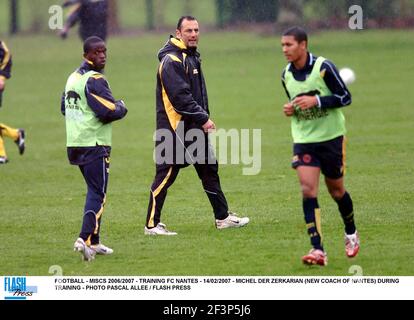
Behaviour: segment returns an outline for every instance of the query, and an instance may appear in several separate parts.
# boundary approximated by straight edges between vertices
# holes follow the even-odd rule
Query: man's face
[[[85,58],[91,61],[97,70],[101,70],[104,69],[106,62],[106,50],[107,52],[106,46],[104,42],[99,42],[97,43],[92,45],[91,49],[89,51],[85,56]]]
[[[197,21],[195,20],[188,20],[184,19],[181,24],[181,28],[176,30],[176,36],[177,38],[182,40],[188,49],[189,48],[197,48],[199,37],[199,26]]]
[[[307,51],[306,45],[306,41],[299,42],[295,40],[294,36],[282,36],[281,42],[283,53],[288,62],[294,62],[300,59]]]

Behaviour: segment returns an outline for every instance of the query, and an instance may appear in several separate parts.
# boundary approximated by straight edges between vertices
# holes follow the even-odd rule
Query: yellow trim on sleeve
[[[182,63],[182,61],[176,56],[172,54],[167,54],[172,60],[177,62]]]
[[[101,74],[95,74],[90,77],[95,78],[93,79],[97,80],[105,77]]]
[[[107,100],[92,93],[90,94],[103,105],[107,108],[113,111],[115,111],[116,107],[115,104]]]
[[[0,70],[4,70],[8,63],[10,59],[10,53],[8,48],[5,43],[6,42],[1,41],[1,44],[4,50],[4,55],[3,60],[0,65]]]
[[[81,7],[81,3],[76,3],[78,4],[74,4],[70,9],[67,14],[67,18],[68,17],[71,15]]]
[[[162,89],[162,97],[165,110],[170,124],[174,131],[175,130],[177,129],[178,123],[181,120],[182,116],[176,112],[172,104],[169,99],[164,86],[162,82],[162,71],[163,63],[161,63],[159,69],[159,73],[161,81]]]

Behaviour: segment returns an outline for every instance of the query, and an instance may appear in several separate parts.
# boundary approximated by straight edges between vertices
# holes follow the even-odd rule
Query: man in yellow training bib
[[[283,53],[289,63],[282,74],[282,82],[289,100],[283,107],[284,114],[291,119],[291,126],[294,145],[292,166],[297,172],[303,196],[303,208],[307,229],[311,240],[312,248],[308,254],[302,257],[303,264],[312,265],[327,265],[327,257],[322,241],[320,209],[317,198],[318,193],[320,173],[324,174],[326,185],[331,196],[336,201],[345,226],[345,248],[347,257],[355,257],[359,250],[359,237],[355,226],[352,199],[344,187],[345,153],[345,119],[340,108],[351,104],[351,95],[333,63],[322,57],[317,57],[308,51],[308,40],[306,32],[301,27],[292,27],[284,32],[281,41]]]

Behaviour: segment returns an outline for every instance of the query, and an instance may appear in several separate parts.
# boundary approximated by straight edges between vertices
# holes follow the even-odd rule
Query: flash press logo
[[[25,300],[29,297],[32,297],[34,293],[37,293],[37,286],[27,286],[26,277],[5,277],[4,282],[5,300]]]

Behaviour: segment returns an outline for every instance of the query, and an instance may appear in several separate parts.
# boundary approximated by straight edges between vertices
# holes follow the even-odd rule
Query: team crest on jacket
[[[193,73],[194,75],[199,73],[198,70],[199,69],[193,69]]]

